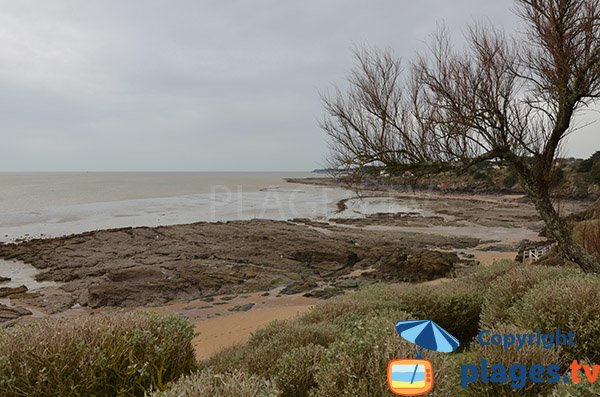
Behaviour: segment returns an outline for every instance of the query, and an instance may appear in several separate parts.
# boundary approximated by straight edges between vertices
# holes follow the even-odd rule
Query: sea
[[[179,224],[206,221],[210,222],[251,219],[256,218],[282,220],[301,218],[324,220],[339,216],[354,217],[377,212],[415,211],[396,200],[371,200],[349,201],[348,210],[341,214],[337,213],[337,202],[354,197],[354,192],[342,188],[317,186],[305,184],[287,183],[284,178],[302,178],[319,176],[311,173],[290,172],[120,172],[116,173],[0,173],[0,242],[9,242],[24,239],[54,237],[94,230],[136,226],[153,226]]]

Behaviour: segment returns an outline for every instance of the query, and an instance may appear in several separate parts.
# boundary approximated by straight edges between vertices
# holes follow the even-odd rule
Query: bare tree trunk
[[[600,264],[593,255],[589,253],[580,245],[576,243],[573,239],[571,231],[567,224],[559,215],[553,206],[548,188],[540,186],[542,184],[530,181],[524,181],[523,186],[546,226],[548,231],[558,244],[559,253],[562,257],[578,264],[583,271],[587,273],[595,273],[600,274]]]

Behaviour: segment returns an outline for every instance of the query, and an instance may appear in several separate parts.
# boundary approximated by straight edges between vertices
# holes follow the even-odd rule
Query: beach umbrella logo
[[[388,385],[391,391],[398,395],[407,396],[414,396],[426,394],[433,389],[433,367],[431,362],[421,358],[423,349],[444,353],[454,352],[459,346],[459,341],[448,332],[431,320],[409,320],[397,322],[395,328],[399,335],[416,346],[416,359],[401,359],[391,360],[388,365],[387,374]]]

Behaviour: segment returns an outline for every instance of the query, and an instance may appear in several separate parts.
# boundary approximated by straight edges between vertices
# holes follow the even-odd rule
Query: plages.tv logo
[[[459,341],[453,336],[434,322],[430,320],[410,320],[397,322],[395,328],[399,335],[404,339],[416,345],[416,359],[398,359],[392,360],[388,363],[387,376],[388,386],[393,393],[403,396],[416,396],[426,394],[433,390],[434,380],[433,366],[430,361],[422,359],[423,349],[445,353],[451,353],[459,347]]]

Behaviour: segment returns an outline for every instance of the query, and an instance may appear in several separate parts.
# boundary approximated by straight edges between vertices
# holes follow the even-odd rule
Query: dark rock
[[[346,266],[345,264],[337,262],[323,262],[313,265],[313,266],[320,276],[327,276],[332,275],[343,270]]]
[[[359,256],[354,252],[350,252],[345,254],[337,251],[332,251],[328,252],[313,250],[297,250],[289,258],[306,264],[312,267],[317,267],[321,269],[336,271],[347,267],[351,267],[360,260]]]
[[[255,305],[255,303],[251,302],[250,303],[246,303],[241,305],[237,305],[227,310],[237,312],[243,312],[248,311],[254,307]]]
[[[404,264],[408,257],[408,253],[401,251],[397,251],[384,258],[378,268],[378,275],[398,275],[403,269]]]
[[[348,289],[349,288],[355,288],[359,287],[360,284],[358,280],[352,279],[342,279],[338,281],[337,281],[335,285],[340,288]]]
[[[0,276],[0,283],[4,282],[11,281],[11,278],[10,277],[6,277]]]
[[[486,246],[482,248],[479,248],[479,250],[484,251],[508,252],[510,252],[517,251],[517,247],[513,245],[503,244],[498,244],[496,245],[492,245]]]
[[[18,300],[31,299],[38,298],[42,296],[42,292],[36,291],[31,292],[27,291],[29,292],[11,294],[10,297],[12,299],[20,299]]]
[[[315,290],[313,290],[304,294],[303,296],[308,297],[312,297],[322,299],[328,299],[338,295],[344,294],[344,290],[340,288],[332,287],[326,287],[326,288]]]
[[[10,321],[26,315],[30,315],[33,313],[28,310],[22,307],[11,307],[4,305],[0,304],[0,322]]]
[[[334,284],[338,278],[348,278],[352,270],[375,268],[396,249],[404,247],[419,248],[434,246],[457,248],[477,245],[477,239],[430,235],[398,234],[373,230],[365,231],[357,229],[323,225],[332,230],[327,235],[308,227],[281,221],[253,220],[215,223],[198,222],[194,224],[163,227],[145,227],[102,230],[55,238],[29,240],[20,244],[0,244],[0,257],[6,259],[13,258],[28,263],[41,270],[36,277],[37,281],[51,280],[62,283],[59,289],[43,289],[43,296],[28,300],[28,304],[42,307],[45,311],[54,312],[67,309],[76,303],[89,307],[112,306],[124,307],[160,305],[172,300],[190,300],[247,293],[262,293],[280,285],[287,286],[285,293],[304,293],[322,284]],[[386,276],[394,280],[403,280],[393,271]]]
[[[409,254],[402,252],[396,252],[383,260],[378,270],[378,276],[386,280],[417,281],[425,281],[445,277],[451,274],[455,266],[462,260],[453,252],[436,251],[424,249],[412,249]]]
[[[4,287],[0,288],[0,298],[6,297],[15,294],[21,294],[27,292],[28,288],[24,285],[21,286],[12,288],[13,287]]]
[[[285,287],[281,292],[281,294],[286,295],[291,295],[301,293],[312,289],[317,287],[319,285],[315,282],[311,281],[300,281],[298,282],[294,282]]]

